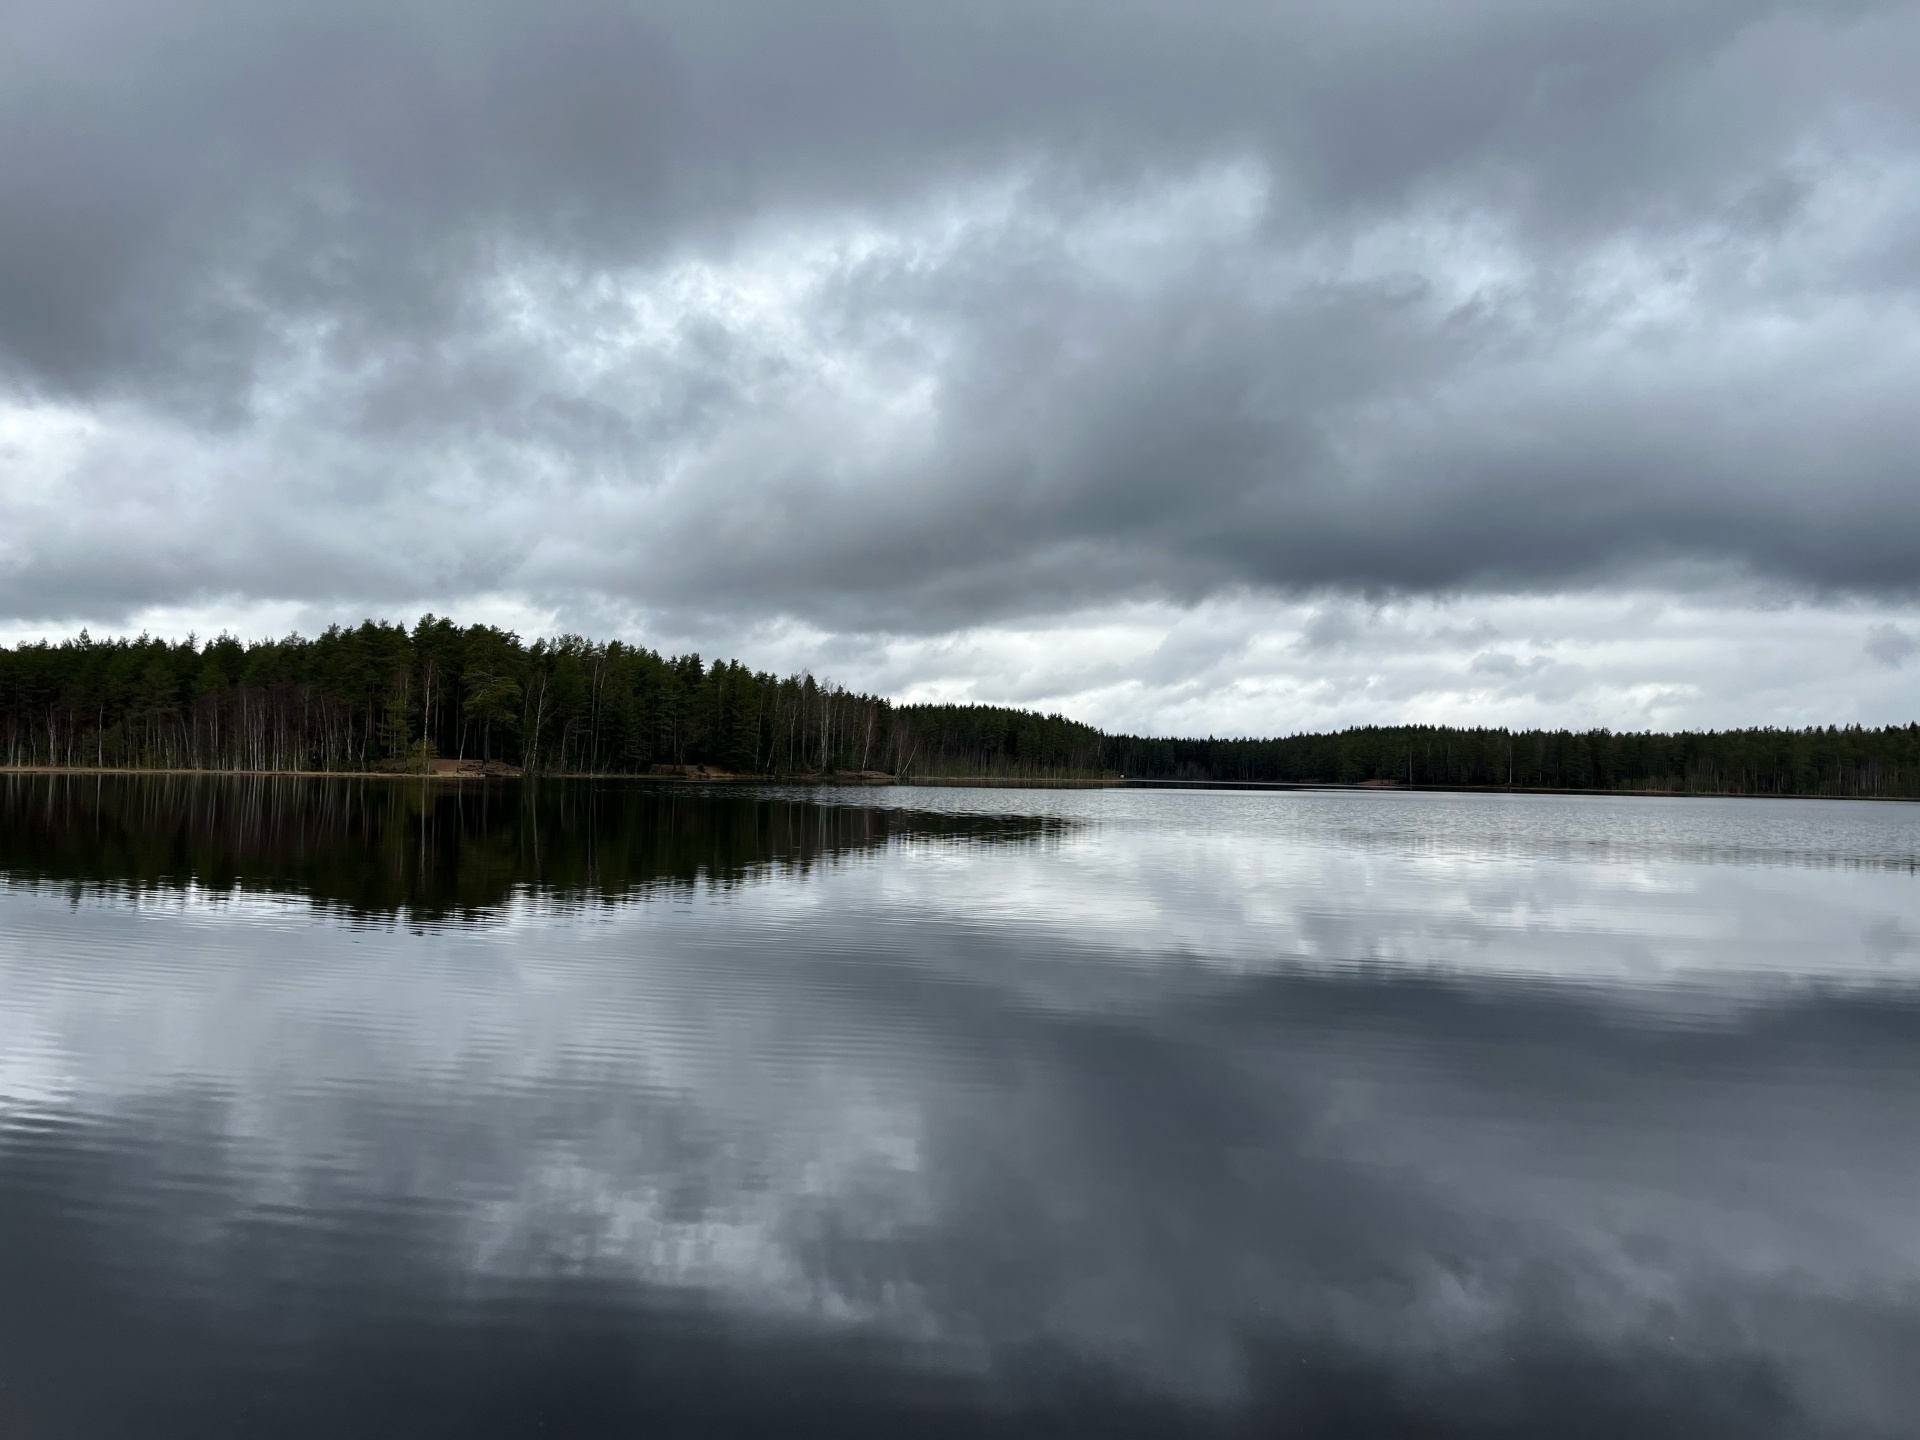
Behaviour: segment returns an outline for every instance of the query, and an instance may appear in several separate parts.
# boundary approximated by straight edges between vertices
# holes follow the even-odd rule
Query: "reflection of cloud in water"
[[[1792,849],[1746,850],[1765,857],[1737,864],[1726,847],[1709,855],[1650,842],[1604,849],[1566,843],[1521,860],[1479,847],[1477,839],[1503,840],[1502,802],[1442,797],[1437,803],[1473,810],[1479,826],[1451,846],[1397,846],[1390,837],[1403,823],[1392,806],[1427,803],[1427,797],[1338,797],[1322,814],[1344,831],[1369,808],[1398,822],[1366,845],[1329,841],[1324,828],[1289,812],[1289,795],[1243,826],[1159,826],[1125,796],[1104,819],[1086,821],[1046,856],[955,855],[942,871],[903,867],[884,872],[892,907],[1028,929],[1053,946],[1086,947],[1111,980],[1111,962],[1129,957],[1156,967],[1169,955],[1228,970],[1366,969],[1492,975],[1619,986],[1622,1001],[1656,985],[1660,1006],[1686,1003],[1671,987],[1693,988],[1712,1003],[1812,984],[1920,987],[1920,949],[1901,943],[1920,921],[1920,888],[1898,855],[1920,840],[1920,807],[1833,806],[1861,824],[1851,832],[1816,814],[1858,866],[1810,867],[1794,863]],[[1589,813],[1560,800],[1548,817],[1565,831],[1593,815],[1602,830],[1622,828],[1605,803]],[[1755,840],[1800,802],[1745,806]],[[1683,812],[1688,802],[1657,801],[1640,809]]]
[[[0,1155],[129,1126],[170,1156],[180,1181],[93,1200],[102,1223],[237,1246],[251,1225],[306,1223],[350,1237],[316,1254],[367,1272],[400,1231],[454,1293],[614,1284],[654,1312],[697,1303],[710,1324],[778,1323],[790,1333],[891,1338],[928,1366],[1045,1392],[1049,1365],[1200,1404],[1386,1424],[1442,1415],[1470,1433],[1517,1431],[1575,1404],[1598,1424],[1699,1434],[1892,1432],[1920,1403],[1905,1357],[1920,1334],[1920,1250],[1907,1197],[1920,1190],[1920,1016],[1906,985],[1866,987],[1879,921],[1913,930],[1912,882],[1897,874],[1656,863],[1499,865],[1354,849],[1322,853],[1251,836],[1137,833],[1109,820],[1040,851],[913,849],[790,883],[560,917],[516,900],[487,925],[428,933],[316,924],[304,903],[4,899]],[[1675,973],[1696,993],[1739,999],[1646,1023]]]
[[[1212,836],[1250,842],[1372,852],[1391,857],[1430,856],[1523,864],[1541,860],[1707,864],[1886,870],[1913,874],[1920,866],[1920,803],[1678,796],[1501,794],[1377,791],[1108,790],[1019,792],[1018,807],[1027,814],[1167,838]],[[915,789],[881,791],[861,802],[978,817],[1011,808],[1009,791]]]

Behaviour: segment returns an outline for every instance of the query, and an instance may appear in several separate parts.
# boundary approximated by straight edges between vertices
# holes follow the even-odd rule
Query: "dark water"
[[[620,784],[423,790],[411,784],[13,779],[0,781],[0,1426],[4,1437],[1232,1434],[1483,1436],[1913,1436],[1920,1409],[1920,808],[1846,803],[1283,794],[955,791],[691,793]]]

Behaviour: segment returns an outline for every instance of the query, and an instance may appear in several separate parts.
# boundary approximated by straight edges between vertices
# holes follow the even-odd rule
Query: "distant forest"
[[[1660,734],[1377,726],[1261,740],[1167,739],[1108,734],[1060,716],[992,706],[898,705],[805,676],[778,677],[740,664],[568,636],[525,643],[513,633],[427,615],[414,628],[378,622],[267,642],[89,638],[0,649],[0,757],[7,766],[343,772],[424,769],[437,757],[501,762],[537,774],[642,774],[695,765],[790,779],[875,771],[903,778],[1100,778],[1890,796],[1920,796],[1920,725]]]

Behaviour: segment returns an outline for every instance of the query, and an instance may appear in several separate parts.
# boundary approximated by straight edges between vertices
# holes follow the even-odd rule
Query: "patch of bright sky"
[[[0,397],[0,508],[58,503],[68,477],[103,431],[102,420],[76,407]],[[0,533],[0,548],[7,545],[6,537]]]
[[[836,677],[912,700],[1000,703],[1056,710],[1107,728],[1170,734],[1256,735],[1402,722],[1635,729],[1763,724],[1906,723],[1920,712],[1920,664],[1886,662],[1898,647],[1868,645],[1880,634],[1911,635],[1920,621],[1913,607],[1754,605],[1643,593],[1548,596],[1481,596],[1378,604],[1332,598],[1293,601],[1245,594],[1187,609],[1150,605],[1116,607],[1031,626],[984,627],[937,638],[876,638],[870,660],[836,666]]]

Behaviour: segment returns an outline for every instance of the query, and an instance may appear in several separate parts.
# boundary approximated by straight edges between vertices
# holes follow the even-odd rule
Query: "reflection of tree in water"
[[[915,839],[965,843],[1027,843],[1062,832],[1068,823],[1056,818],[964,815],[831,803],[734,790],[709,792],[614,781],[541,781],[468,786],[350,778],[134,776],[12,776],[0,781],[0,871],[17,881],[134,890],[199,888],[296,894],[361,915],[405,914],[418,921],[485,912],[521,890],[560,900],[611,900],[653,887],[736,883],[759,870],[805,872],[816,863]]]

